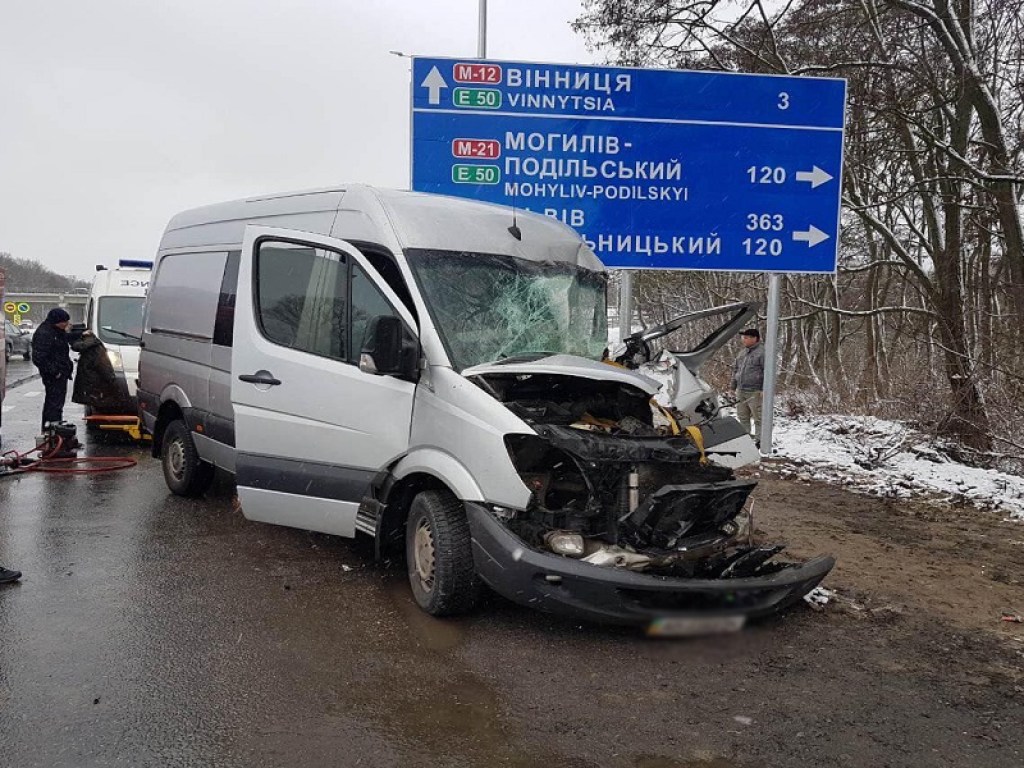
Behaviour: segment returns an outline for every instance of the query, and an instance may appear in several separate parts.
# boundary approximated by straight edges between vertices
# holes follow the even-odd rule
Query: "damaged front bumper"
[[[691,579],[642,574],[622,569],[598,566],[530,548],[479,504],[467,502],[465,506],[472,536],[473,554],[477,572],[488,586],[506,598],[531,608],[590,621],[642,626],[668,618],[724,616],[762,617],[779,611],[801,599],[825,577],[836,563],[833,557],[821,556],[768,575],[741,578]]]

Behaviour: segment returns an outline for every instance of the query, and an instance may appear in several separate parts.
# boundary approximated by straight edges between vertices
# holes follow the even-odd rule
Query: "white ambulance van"
[[[86,313],[86,327],[100,339],[106,348],[116,376],[126,392],[125,402],[130,406],[122,413],[108,414],[114,416],[137,416],[137,400],[136,395],[145,300],[148,293],[152,261],[120,260],[116,268],[110,269],[102,265],[97,265]],[[86,416],[107,415],[93,413],[88,407]],[[93,426],[98,422],[90,421]]]

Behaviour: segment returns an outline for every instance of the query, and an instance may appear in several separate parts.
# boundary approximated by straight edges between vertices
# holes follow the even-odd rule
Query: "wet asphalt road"
[[[918,627],[888,628],[801,609],[728,638],[652,643],[631,632],[584,626],[535,614],[495,598],[474,616],[444,623],[425,616],[412,604],[402,575],[375,569],[365,548],[356,542],[246,522],[232,506],[232,484],[224,480],[206,500],[182,500],[167,493],[158,463],[135,445],[106,440],[89,444],[88,453],[135,456],[138,467],[113,474],[73,477],[34,474],[0,480],[0,562],[26,572],[21,584],[0,588],[0,766],[33,766],[629,766],[637,768],[832,765],[1020,766],[1021,751],[1005,738],[1022,712],[1018,701],[1009,707],[999,691],[972,692],[933,670],[957,644],[936,627],[934,645],[921,650]],[[9,391],[4,418],[5,449],[30,443],[42,401],[38,381]],[[65,417],[80,418],[81,410],[70,406]]]

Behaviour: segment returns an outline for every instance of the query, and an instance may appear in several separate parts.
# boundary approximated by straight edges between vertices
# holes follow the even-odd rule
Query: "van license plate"
[[[653,620],[648,627],[647,632],[648,636],[663,637],[689,637],[730,633],[738,631],[744,626],[746,617],[742,615],[732,616],[684,617],[665,617]]]

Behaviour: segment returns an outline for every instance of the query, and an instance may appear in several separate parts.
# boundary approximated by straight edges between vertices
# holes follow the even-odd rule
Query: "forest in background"
[[[90,283],[72,276],[61,275],[45,267],[37,261],[13,257],[10,253],[0,252],[0,268],[6,275],[6,288],[7,292],[46,293],[56,293],[67,292],[78,289],[89,289]]]

